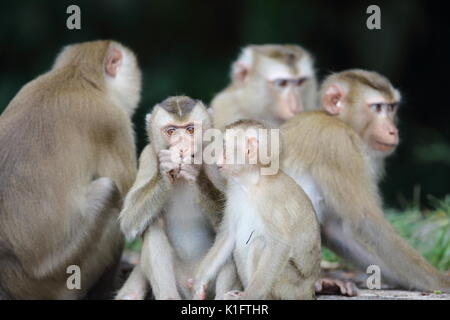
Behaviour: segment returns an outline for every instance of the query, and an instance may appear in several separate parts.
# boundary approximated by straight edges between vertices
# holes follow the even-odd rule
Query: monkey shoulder
[[[284,161],[284,166],[292,166],[292,162],[300,162],[306,167],[314,166],[318,168],[324,165],[329,166],[336,166],[340,167],[347,166],[350,158],[356,161],[363,161],[364,145],[362,140],[357,133],[349,126],[338,118],[328,115],[321,111],[311,111],[302,113],[291,120],[281,127],[283,145]]]
[[[294,230],[298,228],[299,224],[305,224],[314,223],[315,219],[314,209],[311,202],[301,187],[290,177],[281,171],[277,174],[272,176],[266,176],[266,180],[267,186],[264,193],[261,196],[264,201],[260,203],[265,207],[261,210],[267,213],[266,218],[271,220],[271,221],[277,229],[286,231],[286,228]]]

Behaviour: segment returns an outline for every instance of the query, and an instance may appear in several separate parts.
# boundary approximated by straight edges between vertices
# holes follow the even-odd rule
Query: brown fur
[[[132,127],[128,114],[109,100],[103,75],[103,61],[108,48],[113,43],[107,40],[74,45],[65,50],[57,60],[53,69],[24,86],[10,103],[0,118],[0,285],[14,298],[23,299],[78,298],[84,296],[108,265],[112,265],[120,254],[122,242],[119,229],[112,221],[118,213],[121,198],[130,187],[135,175],[135,151]],[[85,199],[91,182],[100,177],[109,177],[117,187],[119,194],[115,205],[107,212],[100,212],[100,216],[89,225],[93,218]],[[72,264],[80,265],[82,270],[82,290],[66,290],[66,267]],[[88,265],[89,255],[97,256]],[[116,230],[105,238],[108,230]]]
[[[306,112],[297,116],[282,126],[281,131],[286,146],[282,168],[299,177],[309,173],[322,191],[325,204],[324,220],[321,229],[324,243],[351,262],[365,271],[368,265],[375,264],[381,267],[382,281],[396,284],[404,288],[431,291],[438,289],[448,291],[450,287],[449,279],[438,272],[397,234],[383,216],[376,180],[370,173],[368,159],[365,153],[363,142],[356,132],[343,122],[322,112]]]
[[[318,278],[320,269],[320,242],[319,227],[312,205],[305,193],[291,178],[281,171],[271,175],[259,175],[260,165],[248,166],[242,171],[228,171],[227,176],[233,178],[228,180],[228,185],[225,193],[227,199],[223,223],[214,245],[206,256],[199,269],[194,286],[197,298],[202,298],[204,286],[213,279],[223,263],[233,256],[244,290],[239,299],[313,299],[315,282]],[[250,120],[242,120],[228,126],[240,130],[269,128],[261,123]],[[248,238],[246,244],[239,242],[243,238]],[[250,179],[243,176],[248,174],[252,175]],[[245,221],[240,221],[240,217],[245,217]],[[243,225],[244,229],[238,227]]]
[[[173,96],[156,105],[147,124],[147,131],[151,144],[147,145],[140,156],[138,174],[133,186],[127,195],[120,216],[121,229],[127,238],[143,237],[140,263],[118,293],[115,299],[144,299],[149,282],[155,299],[175,299],[188,298],[192,295],[187,285],[187,280],[192,277],[201,259],[195,256],[193,250],[186,252],[186,243],[180,244],[178,238],[185,239],[189,237],[187,245],[192,242],[200,247],[209,240],[204,234],[214,234],[222,216],[223,203],[221,194],[212,184],[206,175],[204,165],[198,168],[199,172],[195,180],[189,183],[182,178],[171,181],[167,179],[167,172],[163,172],[159,156],[160,151],[170,148],[162,137],[161,128],[170,125],[180,125],[181,121],[200,121],[204,130],[209,129],[211,125],[208,113],[202,102],[183,96]],[[223,270],[215,288],[215,292],[219,297],[232,288],[237,282],[234,264],[229,263]],[[178,226],[175,219],[190,223],[198,224],[201,232],[193,235],[191,230]],[[176,197],[185,192],[192,192],[190,196],[197,207],[192,208],[192,204],[184,198]],[[180,202],[185,211],[171,209],[171,205]]]

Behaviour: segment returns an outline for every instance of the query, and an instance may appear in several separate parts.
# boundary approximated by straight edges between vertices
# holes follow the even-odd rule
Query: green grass
[[[415,248],[434,266],[438,269],[444,271],[450,270],[450,194],[443,199],[440,200],[433,197],[429,198],[431,205],[431,209],[421,210],[416,206],[412,206],[401,212],[397,210],[391,209],[384,210],[386,217],[392,224],[399,234],[403,237]],[[338,257],[326,248],[322,249],[322,259],[334,262],[339,261]]]
[[[136,252],[140,252],[141,248],[141,240],[135,240],[133,241],[126,241],[125,245],[125,249],[127,249]]]

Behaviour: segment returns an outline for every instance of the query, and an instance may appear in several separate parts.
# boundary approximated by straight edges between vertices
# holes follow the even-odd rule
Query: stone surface
[[[409,291],[387,290],[366,290],[360,289],[358,296],[354,297],[347,297],[343,296],[329,295],[317,296],[317,300],[450,300],[450,294],[432,294],[420,292]]]

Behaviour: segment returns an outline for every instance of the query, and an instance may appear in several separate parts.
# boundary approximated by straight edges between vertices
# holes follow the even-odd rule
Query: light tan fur
[[[169,98],[156,106],[147,121],[147,130],[151,144],[147,145],[141,154],[137,178],[125,201],[124,207],[120,215],[121,228],[127,238],[133,239],[142,235],[143,243],[141,254],[140,265],[134,269],[132,274],[118,294],[115,299],[144,299],[146,286],[142,284],[142,278],[150,283],[154,297],[158,299],[172,299],[191,298],[191,293],[188,284],[188,279],[193,278],[196,269],[207,249],[211,246],[215,231],[222,214],[221,194],[215,189],[206,176],[202,164],[198,168],[198,176],[194,181],[188,182],[181,178],[172,181],[167,178],[168,173],[162,169],[158,154],[170,147],[162,136],[162,128],[168,125],[182,125],[187,122],[194,121],[200,122],[204,131],[211,127],[209,115],[201,102],[187,97],[182,96]],[[233,287],[237,281],[234,264],[230,263],[224,269],[221,280],[217,282],[215,293],[218,298]],[[188,229],[198,228],[197,232]],[[182,197],[186,192],[188,199]],[[196,244],[195,248],[187,249]]]
[[[228,181],[225,193],[226,199],[225,215],[216,241],[199,268],[194,285],[195,297],[201,299],[204,295],[204,289],[210,280],[214,278],[224,263],[232,259],[236,262],[238,273],[244,288],[244,292],[230,292],[227,296],[231,299],[314,299],[314,287],[320,271],[320,243],[319,226],[311,203],[304,192],[291,178],[281,171],[273,175],[260,175],[259,171],[260,165],[249,165],[242,169],[237,168],[236,165],[227,165],[226,169]],[[263,128],[261,124],[256,126],[254,121],[241,121],[226,128],[234,129]]]
[[[215,96],[211,103],[211,107],[213,111],[213,127],[223,130],[225,126],[242,119],[264,120],[274,126],[278,126],[283,122],[275,115],[280,106],[276,100],[279,96],[267,85],[270,77],[279,75],[283,77],[308,77],[307,81],[298,89],[299,99],[305,110],[312,110],[317,108],[317,83],[313,67],[313,60],[310,53],[298,45],[251,45],[244,48],[241,54],[232,67],[232,77],[230,85]]]
[[[285,145],[282,169],[297,180],[310,175],[316,188],[311,194],[318,193],[321,197],[320,204],[315,208],[321,223],[321,231],[323,243],[340,255],[364,271],[370,264],[378,265],[381,269],[382,280],[405,288],[429,291],[450,289],[450,280],[438,272],[428,263],[396,233],[383,216],[376,178],[370,171],[371,164],[366,152],[367,150],[364,142],[356,132],[344,122],[323,112],[304,112],[280,127]]]
[[[68,299],[84,297],[107,269],[114,269],[120,256],[123,240],[116,221],[123,196],[132,185],[136,169],[134,137],[130,116],[139,99],[140,85],[140,74],[133,53],[118,43],[111,41],[96,41],[72,45],[63,50],[50,71],[25,85],[10,103],[0,118],[0,291],[4,290],[8,297],[18,299]],[[105,58],[111,48],[119,50],[128,61],[118,68],[118,76],[124,70],[129,70],[127,88],[134,87],[130,93],[112,80],[108,86],[105,71]],[[66,288],[67,267],[74,264],[81,267],[81,290],[70,290]],[[120,105],[119,100],[111,97],[119,97],[133,101],[133,105]],[[112,277],[106,281],[111,285],[113,281]]]

